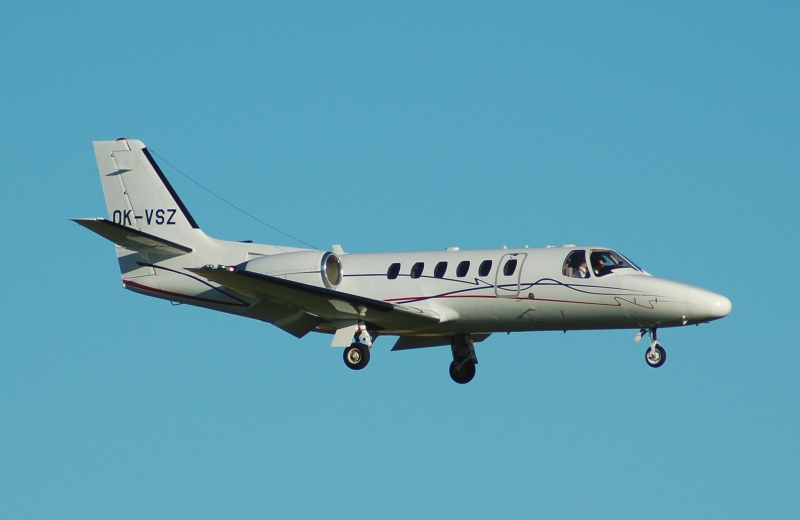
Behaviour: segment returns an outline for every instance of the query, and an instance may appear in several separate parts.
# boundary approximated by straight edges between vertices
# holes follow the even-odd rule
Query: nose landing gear
[[[635,342],[639,342],[641,340],[645,333],[648,333],[652,343],[645,353],[645,360],[650,367],[657,368],[661,367],[666,362],[666,352],[657,338],[657,328],[652,328],[650,329],[641,329],[635,338]]]

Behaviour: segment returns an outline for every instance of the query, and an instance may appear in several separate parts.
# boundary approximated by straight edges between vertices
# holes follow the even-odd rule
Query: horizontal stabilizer
[[[272,276],[240,270],[234,267],[209,267],[188,270],[242,294],[257,295],[298,309],[327,321],[355,319],[363,320],[387,330],[406,330],[411,331],[424,330],[439,322],[439,316],[434,312],[403,305],[397,305],[360,296],[306,284]]]
[[[84,218],[71,220],[124,248],[142,253],[166,255],[182,255],[192,252],[191,248],[158,237],[102,218]]]

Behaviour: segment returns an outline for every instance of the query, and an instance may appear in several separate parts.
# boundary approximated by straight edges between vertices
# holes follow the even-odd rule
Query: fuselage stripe
[[[568,300],[541,298],[519,297],[521,296],[507,297],[503,297],[492,295],[441,295],[439,296],[428,296],[397,298],[388,299],[383,301],[394,303],[412,303],[425,300],[448,299],[501,299],[521,301],[530,301],[587,305],[616,307],[620,307],[623,302],[643,308],[650,309],[654,309],[654,304],[656,300],[648,300],[648,305],[643,305],[619,296],[614,296],[615,303],[606,303]],[[660,303],[681,303],[683,302],[662,299]]]
[[[128,280],[123,280],[123,287],[131,286],[141,290],[143,290],[160,294],[198,301],[216,304],[240,307],[246,307],[250,304],[243,303],[223,302],[223,301],[204,298],[178,293],[163,290],[151,287]]]

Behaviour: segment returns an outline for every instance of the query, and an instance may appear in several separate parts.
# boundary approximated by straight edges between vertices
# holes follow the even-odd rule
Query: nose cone
[[[698,322],[710,321],[722,318],[728,315],[732,309],[732,305],[729,299],[721,295],[703,289],[695,288],[689,289],[688,298],[690,311],[694,320]]]

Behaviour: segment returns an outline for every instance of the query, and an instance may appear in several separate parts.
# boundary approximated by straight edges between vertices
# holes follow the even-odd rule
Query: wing
[[[293,307],[331,323],[330,330],[342,328],[336,322],[364,321],[379,330],[394,334],[423,331],[440,322],[440,316],[432,311],[405,305],[397,305],[369,298],[262,274],[250,272],[233,267],[208,267],[186,269],[192,272],[224,286],[229,289],[248,296],[257,296]]]

